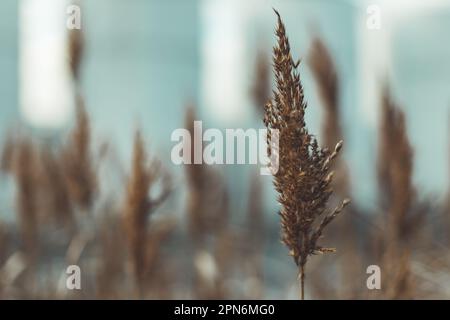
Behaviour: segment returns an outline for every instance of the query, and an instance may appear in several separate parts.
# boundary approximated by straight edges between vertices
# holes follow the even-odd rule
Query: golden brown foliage
[[[380,128],[380,138],[378,168],[381,197],[383,208],[388,210],[389,220],[388,224],[392,229],[392,235],[396,241],[403,239],[409,235],[414,222],[408,214],[411,209],[411,205],[415,197],[415,192],[412,182],[413,158],[413,151],[407,133],[404,113],[394,104],[389,92],[385,91],[383,95],[381,127]]]
[[[391,278],[387,280],[388,285],[387,294],[389,298],[409,298],[413,296],[413,289],[410,274],[411,240],[421,224],[422,212],[413,212],[415,201],[415,191],[412,183],[413,161],[413,151],[407,133],[405,115],[395,104],[386,87],[383,93],[380,133],[378,168],[378,176],[382,209],[386,211],[386,233],[383,238],[385,251],[383,260]]]
[[[278,17],[278,24],[276,32],[278,42],[274,49],[273,63],[277,86],[273,101],[266,105],[264,123],[269,130],[277,129],[279,133],[279,169],[274,178],[274,184],[277,191],[280,195],[279,200],[282,206],[280,211],[282,230],[282,238],[299,269],[301,281],[301,297],[304,298],[304,268],[309,256],[318,253],[331,252],[335,249],[321,247],[318,243],[324,229],[341,211],[349,201],[345,200],[341,205],[329,213],[326,213],[328,200],[332,192],[330,185],[333,175],[330,169],[331,162],[336,157],[342,146],[342,142],[338,143],[333,152],[319,147],[316,138],[308,133],[304,118],[306,106],[302,87],[297,69],[299,62],[294,62],[290,52],[290,46],[283,23],[279,14],[275,11]],[[271,136],[268,135],[269,156],[274,150],[271,145]],[[320,223],[313,225],[318,219],[322,219]]]
[[[170,193],[170,184],[168,176],[162,173],[160,164],[155,160],[148,160],[147,155],[141,134],[138,130],[135,135],[131,173],[127,182],[125,203],[124,206],[124,221],[133,271],[139,295],[142,295],[142,286],[147,265],[145,260],[147,247],[147,225],[149,216],[166,200]],[[157,186],[160,181],[162,184],[162,189],[159,195],[155,198],[151,198],[150,194],[153,188]]]
[[[77,96],[77,114],[75,127],[71,133],[67,143],[62,150],[61,159],[64,174],[71,202],[87,212],[91,208],[97,189],[97,180],[91,154],[91,135],[90,124],[83,100],[81,96]]]

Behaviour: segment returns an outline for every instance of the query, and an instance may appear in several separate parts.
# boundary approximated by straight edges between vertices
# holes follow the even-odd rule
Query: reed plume
[[[407,133],[405,115],[395,103],[386,87],[383,92],[378,165],[378,177],[382,209],[387,212],[386,225],[387,229],[384,260],[393,275],[393,280],[389,281],[388,296],[392,298],[407,298],[412,296],[412,287],[409,274],[411,249],[409,244],[419,226],[423,217],[422,211],[414,213],[415,190],[412,183],[413,161],[413,151]]]
[[[347,198],[339,206],[330,212],[326,212],[328,200],[332,193],[331,182],[334,174],[330,170],[331,162],[335,159],[342,147],[342,141],[337,143],[333,152],[320,148],[315,137],[308,133],[304,119],[306,104],[297,68],[300,62],[294,62],[291,55],[289,41],[286,35],[285,27],[278,12],[274,11],[278,18],[276,33],[278,41],[273,51],[273,61],[276,84],[273,101],[266,104],[264,122],[269,131],[276,129],[279,133],[279,169],[274,176],[274,184],[279,196],[279,201],[282,207],[280,211],[282,231],[282,241],[289,248],[290,253],[299,269],[299,274],[301,290],[301,298],[304,299],[305,266],[309,256],[318,253],[334,252],[335,249],[323,247],[318,244],[324,229],[342,210],[350,202]],[[268,155],[277,150],[272,147],[271,135],[268,134]]]
[[[75,81],[78,82],[80,77],[81,62],[83,57],[84,47],[84,42],[82,32],[83,31],[75,29],[69,31],[68,38],[69,65],[72,76]]]
[[[404,113],[398,108],[387,90],[383,93],[382,108],[382,117],[380,131],[379,157],[378,162],[378,178],[383,207],[389,211],[389,225],[392,230],[392,235],[395,241],[405,240],[408,235],[410,235],[416,221],[409,215],[415,196],[415,190],[412,183],[413,159],[413,151],[407,133],[405,117]]]
[[[164,202],[169,195],[171,191],[169,179],[167,175],[162,174],[160,163],[153,159],[149,161],[142,137],[138,130],[135,135],[131,173],[128,179],[126,187],[126,194],[123,213],[126,232],[134,277],[139,297],[143,294],[143,285],[146,265],[147,233],[147,224],[149,216]],[[162,185],[161,192],[157,197],[151,198],[150,193],[157,186],[160,181]]]
[[[76,205],[84,211],[89,211],[93,203],[97,190],[97,181],[91,153],[91,131],[89,118],[85,108],[84,102],[81,96],[77,96],[77,105],[76,124],[70,135],[68,142],[62,149],[61,156],[61,161],[70,199]]]
[[[93,203],[94,198],[97,191],[97,180],[90,150],[91,146],[91,131],[89,119],[80,87],[80,79],[81,65],[84,54],[84,39],[82,29],[74,29],[68,31],[67,43],[68,65],[73,81],[73,91],[76,108],[76,124],[69,138],[69,142],[62,151],[61,161],[64,165],[63,170],[64,171],[69,195],[73,204],[85,211],[89,211]],[[77,5],[81,4],[81,0],[76,0]]]

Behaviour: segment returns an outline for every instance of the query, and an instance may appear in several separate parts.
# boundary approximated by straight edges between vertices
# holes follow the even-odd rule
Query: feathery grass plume
[[[407,281],[409,278],[405,273],[409,268],[408,264],[411,251],[410,243],[423,218],[423,212],[414,212],[415,196],[415,190],[412,183],[413,159],[413,151],[407,134],[405,116],[403,112],[396,106],[386,86],[383,93],[382,102],[382,114],[380,130],[378,169],[378,176],[382,208],[387,214],[386,223],[387,231],[384,261],[390,270],[390,274],[397,274],[392,281],[388,281],[390,287],[388,291],[391,298],[408,298],[413,294],[412,288]],[[402,265],[399,264],[401,258]],[[404,274],[399,277],[399,273]]]
[[[273,51],[273,62],[277,88],[274,93],[274,99],[266,105],[264,122],[269,131],[276,128],[279,132],[279,170],[274,176],[274,184],[279,196],[279,201],[282,206],[280,211],[282,230],[282,240],[289,249],[292,256],[299,269],[299,274],[301,290],[301,298],[304,299],[305,266],[309,256],[318,253],[334,252],[334,249],[322,247],[318,243],[324,229],[342,210],[349,203],[349,199],[327,214],[327,202],[332,193],[331,185],[333,173],[330,169],[331,162],[336,158],[342,146],[342,140],[336,145],[333,152],[320,148],[315,137],[308,133],[304,117],[306,106],[302,87],[297,69],[300,61],[294,63],[290,51],[290,45],[286,34],[285,27],[278,12],[274,11],[278,18],[278,24],[276,32],[278,42]],[[271,136],[268,134],[268,155],[275,151],[270,140]],[[316,221],[324,215],[320,223]]]
[[[78,82],[80,75],[80,70],[81,62],[83,54],[84,43],[82,34],[81,30],[73,30],[69,31],[68,40],[69,61],[69,65],[71,73],[75,81]]]
[[[73,79],[74,91],[74,96],[76,108],[76,125],[71,134],[69,142],[63,151],[61,160],[64,165],[64,169],[69,192],[72,202],[85,211],[89,211],[93,202],[97,189],[97,181],[90,151],[91,137],[90,124],[84,101],[79,88],[81,66],[84,50],[84,41],[83,34],[81,29],[68,30],[67,44],[68,60],[68,65]],[[80,1],[77,0],[75,4],[80,5]]]
[[[408,237],[414,228],[417,221],[410,215],[412,206],[415,199],[415,189],[412,183],[413,159],[413,151],[407,133],[405,117],[404,113],[396,106],[391,97],[389,92],[385,89],[382,102],[382,117],[380,131],[379,154],[378,164],[379,172],[378,176],[381,196],[384,201],[384,209],[388,210],[390,220],[389,225],[392,230],[393,240],[400,242]]]
[[[254,103],[260,113],[264,111],[264,106],[270,99],[271,89],[270,66],[270,62],[268,57],[263,51],[259,51],[256,58],[255,71],[255,77],[253,82],[253,86],[251,91]]]
[[[80,96],[77,96],[77,111],[75,128],[71,132],[68,142],[62,149],[61,160],[70,198],[73,204],[85,211],[89,211],[93,203],[97,189],[97,179],[95,172],[91,153],[90,149],[91,145],[91,134],[89,118],[85,108],[84,102]]]
[[[161,169],[160,163],[155,160],[148,161],[143,139],[139,130],[135,135],[131,173],[128,179],[126,189],[126,195],[124,207],[124,219],[126,232],[131,260],[132,268],[138,295],[142,297],[144,288],[143,285],[146,266],[145,260],[146,256],[147,240],[147,224],[149,216],[164,202],[171,192],[170,182],[167,174],[163,175]],[[152,199],[150,194],[160,181],[161,183],[161,193],[156,197]]]

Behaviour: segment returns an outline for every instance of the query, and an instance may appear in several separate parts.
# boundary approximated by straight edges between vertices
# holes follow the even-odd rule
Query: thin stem
[[[303,300],[304,300],[304,286],[305,274],[305,270],[304,265],[301,265],[300,270],[300,286],[301,290],[300,299]]]

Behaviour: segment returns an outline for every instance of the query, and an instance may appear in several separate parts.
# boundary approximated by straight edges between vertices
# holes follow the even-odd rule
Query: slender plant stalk
[[[321,237],[324,229],[342,210],[349,203],[348,199],[344,200],[341,205],[329,212],[328,207],[328,201],[333,191],[331,185],[334,173],[329,169],[342,147],[342,141],[338,142],[332,152],[327,149],[321,149],[315,137],[308,133],[304,119],[306,104],[300,79],[297,69],[300,62],[294,62],[291,55],[289,42],[286,34],[285,27],[278,12],[274,11],[278,18],[276,34],[278,41],[273,51],[273,62],[276,85],[273,101],[266,104],[264,122],[268,130],[268,155],[272,156],[272,152],[278,153],[279,169],[274,176],[274,184],[279,196],[282,233],[282,241],[288,248],[299,270],[301,293],[301,298],[304,299],[305,266],[310,255],[336,251],[332,248],[326,248],[318,245],[318,241]],[[271,140],[271,133],[273,129],[278,130],[279,135],[278,148],[273,148]]]
[[[413,163],[413,150],[407,132],[405,116],[403,112],[396,104],[392,98],[386,86],[383,93],[382,106],[382,114],[380,130],[380,138],[378,166],[378,177],[380,188],[380,198],[383,208],[387,212],[386,225],[387,229],[384,259],[393,279],[389,281],[388,296],[395,299],[409,298],[413,296],[411,279],[410,262],[411,247],[409,243],[413,240],[413,236],[422,222],[423,212],[414,212],[416,201],[415,189],[412,183]]]
[[[147,239],[147,224],[149,216],[167,199],[171,192],[169,176],[161,174],[161,167],[159,162],[153,159],[149,161],[143,138],[138,130],[135,135],[131,173],[127,182],[124,210],[125,229],[127,237],[135,280],[136,290],[139,297],[143,297],[146,269],[149,263],[146,261]],[[152,189],[156,187],[161,182],[162,188],[161,193],[155,197],[150,196]]]

